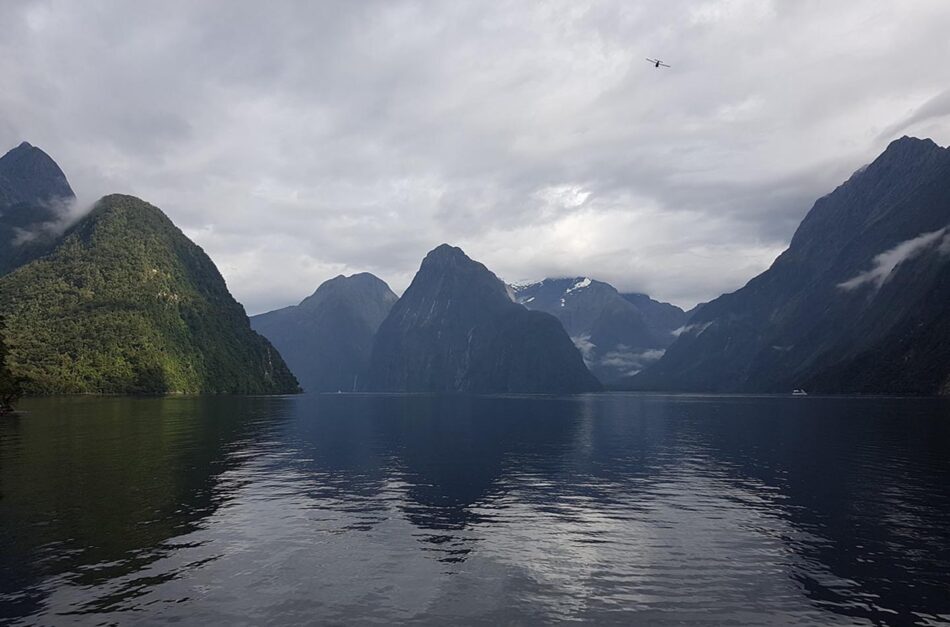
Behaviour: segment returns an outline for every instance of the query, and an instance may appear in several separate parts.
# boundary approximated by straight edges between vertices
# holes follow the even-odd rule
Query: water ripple
[[[336,395],[291,398],[215,399],[31,399],[26,414],[0,423],[0,619],[20,624],[199,622],[211,624],[374,623],[475,624],[562,622],[642,624],[946,624],[950,615],[950,412],[945,401],[922,399],[811,399],[612,395],[559,398],[500,398]]]

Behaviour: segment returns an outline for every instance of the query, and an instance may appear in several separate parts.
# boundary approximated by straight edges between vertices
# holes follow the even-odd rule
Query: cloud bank
[[[950,253],[950,227],[945,227],[936,231],[925,233],[909,240],[903,241],[893,248],[875,256],[873,260],[873,268],[837,285],[842,289],[851,291],[869,283],[878,289],[889,279],[900,264],[925,252],[935,247],[943,254]]]
[[[0,4],[0,148],[28,140],[50,153],[63,168],[84,205],[107,192],[133,193],[160,207],[215,259],[235,296],[253,313],[299,301],[324,280],[341,273],[373,271],[399,291],[407,285],[425,252],[442,242],[456,243],[508,281],[555,276],[590,276],[688,307],[739,286],[772,263],[813,201],[884,149],[889,128],[950,142],[945,99],[950,5],[944,1],[843,0],[838,2],[760,0],[549,2],[368,0],[364,2],[150,2],[27,0]],[[660,56],[674,67],[657,71],[645,59]]]

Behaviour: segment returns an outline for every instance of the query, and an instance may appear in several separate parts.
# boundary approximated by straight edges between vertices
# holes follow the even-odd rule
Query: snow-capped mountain
[[[622,294],[609,284],[586,277],[544,279],[540,282],[508,286],[515,300],[527,308],[547,312],[557,317],[582,353],[589,368],[603,383],[610,383],[622,377],[635,374],[664,354],[664,350],[675,338],[673,331],[685,323],[686,315],[680,308],[653,300],[642,294]]]

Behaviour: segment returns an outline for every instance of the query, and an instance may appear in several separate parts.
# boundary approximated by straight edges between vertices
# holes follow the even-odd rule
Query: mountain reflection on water
[[[181,621],[190,624],[277,624],[319,622],[519,623],[568,620],[654,624],[667,622],[849,624],[933,624],[950,620],[950,402],[937,399],[605,395],[569,397],[513,397],[342,395],[242,398],[103,398],[29,399],[18,417],[0,419],[0,619],[25,624]]]

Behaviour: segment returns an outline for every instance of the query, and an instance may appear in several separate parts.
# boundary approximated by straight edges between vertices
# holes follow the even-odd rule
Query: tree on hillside
[[[2,317],[0,319],[0,415],[4,415],[13,411],[13,406],[16,401],[21,395],[21,388],[18,380],[10,371],[6,363],[7,353],[7,349],[3,334],[4,326]]]

